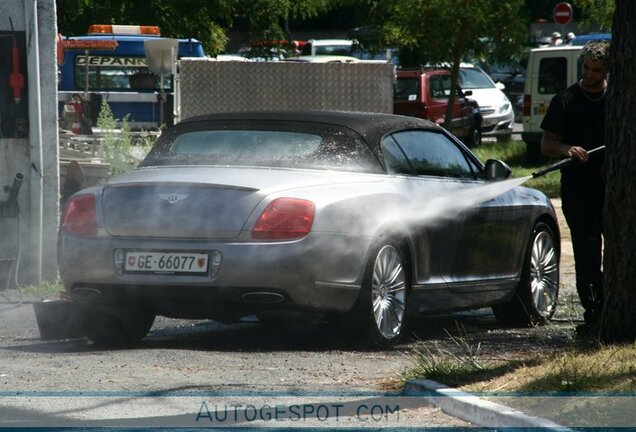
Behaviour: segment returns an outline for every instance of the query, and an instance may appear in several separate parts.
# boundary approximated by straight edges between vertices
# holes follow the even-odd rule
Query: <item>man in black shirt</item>
[[[605,100],[609,62],[609,44],[604,41],[590,41],[582,48],[579,58],[582,65],[582,78],[578,82],[559,93],[553,98],[541,125],[543,132],[541,147],[543,153],[552,157],[575,157],[575,163],[561,170],[562,208],[571,232],[575,263],[577,291],[585,310],[584,317],[586,326],[596,326],[600,320],[603,303],[603,291],[602,258],[603,238],[602,213],[605,187],[602,173],[603,151],[588,155],[589,150],[604,145],[605,113]]]

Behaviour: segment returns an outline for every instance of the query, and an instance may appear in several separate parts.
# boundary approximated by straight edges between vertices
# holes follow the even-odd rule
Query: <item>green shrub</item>
[[[111,165],[111,174],[116,174],[134,169],[141,160],[148,152],[152,146],[153,142],[150,136],[142,131],[137,138],[131,131],[127,115],[121,120],[118,128],[118,122],[115,118],[107,102],[103,100],[100,108],[100,112],[97,121],[97,127],[102,130],[103,134],[102,141],[102,148],[105,161]]]

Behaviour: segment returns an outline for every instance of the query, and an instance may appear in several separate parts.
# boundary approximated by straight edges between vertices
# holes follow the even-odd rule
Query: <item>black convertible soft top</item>
[[[385,113],[354,112],[346,111],[264,111],[260,112],[243,112],[211,114],[189,118],[181,121],[179,125],[195,122],[233,120],[280,121],[308,122],[319,124],[329,124],[348,128],[356,132],[363,137],[369,146],[376,152],[381,138],[388,133],[398,130],[407,129],[427,129],[440,130],[439,126],[430,121],[414,117],[403,116]]]

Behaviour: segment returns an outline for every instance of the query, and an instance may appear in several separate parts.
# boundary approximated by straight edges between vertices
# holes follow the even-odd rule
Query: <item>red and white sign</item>
[[[572,19],[573,13],[573,9],[570,3],[562,2],[555,5],[553,12],[553,18],[555,23],[562,25],[566,25],[570,23]]]

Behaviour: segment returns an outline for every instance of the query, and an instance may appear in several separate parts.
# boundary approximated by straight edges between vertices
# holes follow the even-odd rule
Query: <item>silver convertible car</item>
[[[505,326],[522,326],[549,321],[555,310],[558,292],[560,241],[555,212],[549,200],[539,191],[519,186],[507,179],[511,171],[502,161],[490,160],[484,165],[461,142],[439,126],[422,119],[387,114],[328,112],[274,112],[218,114],[188,119],[166,130],[137,169],[111,179],[106,184],[82,190],[70,197],[62,217],[59,239],[59,269],[64,286],[76,305],[89,339],[102,344],[135,344],[147,334],[156,315],[233,322],[250,315],[265,320],[287,316],[317,316],[363,329],[368,341],[381,346],[392,346],[403,336],[407,317],[430,313],[492,306],[499,321]]]

